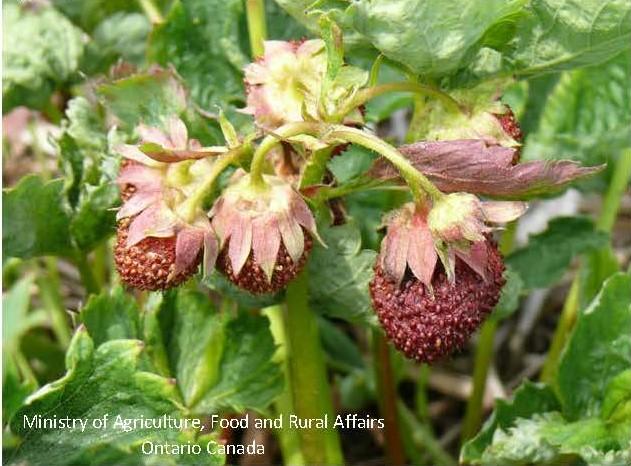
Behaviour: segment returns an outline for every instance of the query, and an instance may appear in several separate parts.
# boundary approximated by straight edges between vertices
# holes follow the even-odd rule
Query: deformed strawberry
[[[481,202],[473,195],[466,193],[455,193],[443,197],[431,206],[407,204],[386,218],[387,229],[375,267],[375,275],[369,286],[373,305],[388,338],[409,357],[424,362],[432,362],[462,347],[497,302],[504,282],[503,275],[504,267],[500,253],[488,235],[492,229],[485,224],[511,221],[523,213],[526,205],[516,202]]]
[[[140,144],[119,146],[117,150],[124,156],[117,181],[119,186],[123,203],[117,214],[118,225],[115,252],[115,262],[122,282],[131,287],[146,290],[162,290],[179,285],[196,272],[203,256],[206,270],[212,268],[217,254],[218,244],[209,222],[202,209],[198,207],[186,221],[177,211],[190,191],[210,169],[212,163],[205,158],[208,152],[196,140],[190,140],[183,122],[175,117],[166,122],[168,131],[142,125],[138,128],[141,138]]]
[[[176,245],[177,241],[175,236],[163,238],[159,237],[147,237],[131,247],[127,246],[129,227],[131,219],[127,218],[119,221],[117,231],[117,239],[114,251],[115,263],[122,282],[131,287],[142,290],[163,290],[179,285],[191,277],[197,270],[201,257],[200,252],[191,261],[177,269],[176,264]]]
[[[318,238],[315,221],[311,212],[303,199],[286,181],[274,176],[264,176],[265,185],[254,187],[250,181],[250,175],[244,175],[237,182],[225,189],[221,197],[217,200],[209,214],[213,227],[219,238],[220,252],[216,267],[235,284],[255,294],[272,293],[283,288],[303,269],[312,246],[312,237]]]
[[[476,273],[460,258],[456,258],[455,269],[456,281],[450,281],[444,268],[439,265],[433,276],[430,288],[408,271],[400,285],[387,274],[379,263],[375,267],[375,275],[370,284],[370,292],[373,304],[382,327],[393,344],[408,357],[421,362],[434,362],[462,348],[497,303],[504,280],[503,275],[504,265],[496,246],[487,240],[488,261],[486,267],[486,279]]]

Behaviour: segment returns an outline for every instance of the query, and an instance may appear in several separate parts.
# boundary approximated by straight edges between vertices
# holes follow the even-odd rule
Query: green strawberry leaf
[[[190,407],[195,406],[211,387],[215,385],[219,376],[219,369],[224,345],[225,331],[225,316],[217,313],[211,301],[202,294],[182,290],[178,292],[165,295],[159,317],[164,326],[171,331],[163,333],[164,341],[172,373],[178,382],[186,406]]]
[[[330,159],[326,166],[335,177],[338,183],[346,183],[353,179],[358,177],[368,171],[374,161],[377,157],[375,153],[361,147],[352,145],[341,154]]]
[[[239,0],[177,0],[174,4],[164,22],[156,27],[151,35],[148,50],[148,59],[164,66],[173,65],[190,90],[194,101],[207,111],[215,111],[214,105],[240,104],[244,101],[242,68],[249,60],[247,50],[241,45],[247,38],[240,29],[239,23],[244,14],[244,3]]]
[[[134,75],[101,85],[97,90],[98,94],[103,98],[106,107],[118,121],[121,129],[131,132],[140,122],[148,125],[159,126],[165,118],[183,113],[187,105],[187,99],[183,86],[171,72],[157,69],[146,73]]]
[[[360,350],[357,345],[340,327],[330,320],[320,316],[318,320],[321,343],[323,348],[326,353],[328,362],[330,366],[349,372],[356,369],[360,370],[365,368],[365,364]]]
[[[115,181],[118,169],[117,157],[110,153],[106,132],[106,127],[102,108],[83,97],[76,97],[68,103],[66,128],[57,142],[60,159],[60,166],[65,174],[65,187],[69,203],[73,209],[69,230],[76,246],[82,251],[88,251],[114,232],[116,222],[114,209],[119,203],[119,194]]]
[[[65,204],[62,180],[54,180],[44,183],[38,175],[30,175],[23,178],[15,187],[3,191],[3,257],[10,257],[29,258],[46,255],[72,256],[73,248],[69,232],[70,214]]]
[[[552,389],[542,384],[534,384],[527,381],[516,390],[511,401],[497,399],[495,410],[476,437],[468,441],[461,450],[460,461],[465,463],[480,464],[487,448],[494,442],[495,433],[499,431],[505,431],[514,426],[519,418],[527,418],[540,413],[544,413],[560,410],[560,405]]]
[[[94,30],[92,34],[92,40],[87,44],[85,56],[81,64],[81,70],[88,75],[95,74],[99,72],[107,72],[109,68],[119,60],[136,65],[142,65],[145,60],[148,36],[151,31],[151,24],[146,16],[140,13],[131,13],[117,12],[103,20]]]
[[[580,455],[585,448],[591,448],[599,451],[618,450],[619,446],[608,430],[604,422],[596,418],[588,418],[568,423],[559,412],[551,412],[543,414],[537,414],[527,419],[521,418],[516,420],[515,425],[506,430],[496,430],[492,444],[488,446],[481,458],[480,464],[550,464],[561,460],[562,455]]]
[[[249,409],[264,413],[270,403],[279,396],[283,389],[283,375],[280,365],[273,361],[276,349],[267,318],[260,316],[253,316],[242,313],[236,318],[228,322],[225,327],[223,351],[217,371],[218,376],[216,382],[194,408],[205,413],[221,409],[230,409],[240,412]]]
[[[139,309],[134,299],[124,291],[122,287],[118,286],[109,291],[104,291],[100,294],[91,296],[87,303],[80,313],[80,320],[86,327],[95,345],[98,346],[110,340],[127,339],[138,339],[140,335]]]
[[[438,78],[452,73],[465,66],[473,60],[480,41],[489,29],[499,24],[512,21],[511,17],[523,8],[525,0],[513,0],[509,1],[495,0],[490,1],[470,0],[459,2],[412,0],[362,0],[354,4],[353,26],[381,52],[387,57],[403,64],[415,73]]]
[[[126,431],[116,424],[117,415],[125,419],[156,418],[166,415],[180,420],[182,415],[177,409],[179,397],[175,385],[171,380],[138,370],[138,366],[143,347],[142,342],[135,340],[111,340],[96,348],[85,327],[80,327],[74,336],[66,357],[67,372],[62,378],[45,386],[27,399],[25,404],[14,417],[11,426],[12,432],[22,438],[20,445],[4,459],[10,464],[47,464],[54,465],[77,464],[154,464],[158,462],[162,464],[220,464],[224,459],[219,455],[141,455],[141,446],[146,442],[165,443],[194,441],[190,431],[181,432],[177,429],[140,427]],[[38,415],[50,419],[56,418],[87,419],[86,428],[41,428],[29,427],[25,420],[32,422]],[[107,426],[100,430],[91,421],[105,416],[109,418]]]
[[[192,291],[180,290],[168,294],[152,303],[150,307],[155,310],[155,318],[145,322],[145,339],[148,345],[148,352],[156,359],[166,362],[168,372],[176,379],[185,404],[193,413],[206,414],[226,409],[239,412],[248,409],[263,412],[283,389],[282,369],[272,360],[276,349],[269,327],[269,322],[265,317],[242,314],[232,319],[217,312],[213,304],[206,295]]]
[[[3,78],[2,88],[3,112],[7,112],[20,104],[39,109],[45,106],[54,90],[71,79],[77,70],[84,50],[83,33],[64,16],[52,8],[40,5],[32,8],[4,1],[2,9],[3,13]]]
[[[122,12],[133,12],[139,10],[139,5],[135,2],[130,2],[126,0],[84,0],[80,1],[72,0],[52,0],[52,4],[72,21],[86,31],[91,32],[113,15]]]
[[[374,315],[368,290],[368,282],[372,279],[373,273],[372,269],[376,255],[373,250],[361,250],[361,236],[356,224],[348,223],[344,225],[321,229],[320,233],[327,247],[315,246],[308,263],[309,277],[309,304],[312,309],[329,317],[339,318],[352,322],[368,324],[373,324],[377,321]]]
[[[522,278],[525,289],[540,288],[550,286],[560,278],[567,268],[573,258],[578,255],[602,247],[608,243],[608,235],[595,229],[593,222],[587,217],[561,217],[552,220],[544,232],[531,236],[527,245],[508,256],[506,262]]]
[[[631,79],[631,53],[625,52],[603,66],[582,69],[563,74],[549,95],[536,131],[530,134],[524,147],[523,158],[527,160],[542,159],[573,159],[585,165],[596,165],[613,161],[623,148],[629,147],[631,139],[631,90],[628,84]],[[587,181],[580,182],[579,186],[589,188],[606,189],[613,165],[611,164],[608,171]]]
[[[628,445],[631,441],[631,369],[627,369],[611,379],[605,391],[605,394],[601,408],[601,418],[609,425],[611,430],[621,446]]]
[[[631,38],[631,4],[623,0],[587,0],[579,2],[566,2],[562,0],[532,0],[525,10],[525,14],[517,23],[514,39],[506,46],[511,50],[504,59],[507,72],[523,76],[530,76],[602,63],[628,49]]]
[[[571,420],[583,416],[597,416],[600,412],[606,388],[610,381],[622,371],[630,367],[631,363],[631,275],[622,273],[618,273],[607,280],[603,285],[601,291],[587,308],[579,314],[573,334],[568,342],[559,365],[557,379],[560,395],[564,408],[564,412]]]
[[[508,265],[504,273],[506,283],[501,291],[500,298],[493,311],[490,318],[500,321],[512,315],[518,308],[520,299],[524,286],[524,282],[519,274],[509,265]]]

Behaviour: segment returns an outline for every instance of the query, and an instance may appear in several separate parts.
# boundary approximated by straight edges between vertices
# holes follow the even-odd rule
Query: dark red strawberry
[[[231,281],[238,286],[254,294],[260,294],[275,293],[281,290],[300,273],[306,263],[309,254],[312,248],[312,240],[309,234],[303,228],[304,240],[304,251],[297,263],[293,262],[283,243],[281,243],[273,270],[272,276],[270,280],[253,256],[252,251],[238,275],[234,274],[228,252],[229,245],[223,248],[217,259],[217,269],[221,272]]]
[[[373,304],[385,333],[395,346],[409,357],[421,362],[434,362],[462,348],[498,302],[501,289],[505,281],[503,277],[504,265],[500,254],[495,244],[487,240],[488,248],[487,280],[472,270],[461,258],[456,258],[455,271],[456,281],[450,282],[442,266],[438,264],[431,282],[431,289],[422,283],[408,270],[400,285],[391,279],[384,271],[379,261],[375,267],[375,275],[369,286]]]

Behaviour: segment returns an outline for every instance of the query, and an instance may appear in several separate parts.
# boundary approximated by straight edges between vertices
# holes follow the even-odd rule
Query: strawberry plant
[[[91,2],[52,0],[3,3],[3,463],[16,465],[149,464],[561,464],[631,464],[631,294],[628,188],[631,174],[631,7],[625,0],[420,1],[154,0]]]

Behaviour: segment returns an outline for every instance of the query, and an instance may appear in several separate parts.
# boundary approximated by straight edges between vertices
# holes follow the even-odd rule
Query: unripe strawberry
[[[390,278],[379,263],[375,266],[375,275],[370,284],[370,292],[374,308],[385,333],[393,344],[408,357],[421,362],[431,363],[461,349],[498,302],[501,289],[504,284],[503,272],[504,268],[502,259],[496,245],[487,240],[488,257],[486,280],[472,269],[462,259],[456,258],[455,269],[456,281],[450,281],[443,267],[439,266],[433,276],[430,289],[412,274],[408,272],[400,285]]]
[[[285,287],[302,269],[312,247],[312,237],[318,238],[315,222],[312,214],[302,197],[284,180],[274,176],[264,176],[263,185],[252,185],[250,175],[244,175],[236,182],[227,188],[217,200],[209,214],[213,227],[219,238],[221,252],[218,258],[217,268],[235,284],[255,294],[276,292]]]

